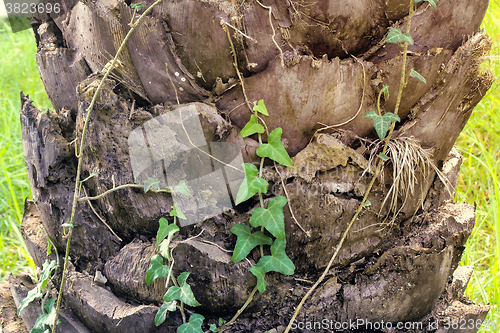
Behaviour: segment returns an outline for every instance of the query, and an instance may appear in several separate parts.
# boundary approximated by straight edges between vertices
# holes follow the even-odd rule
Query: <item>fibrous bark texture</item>
[[[193,179],[192,156],[186,153],[175,162],[168,158],[182,148],[174,145],[161,150],[156,143],[171,135],[160,130],[162,122],[179,110],[191,114],[184,122],[199,121],[208,152],[214,153],[217,142],[240,148],[242,162],[257,162],[257,138],[242,138],[239,133],[250,118],[249,102],[264,99],[270,115],[264,118],[269,132],[280,126],[283,130],[282,142],[293,159],[294,167],[267,165],[263,175],[270,183],[264,202],[277,195],[286,195],[285,219],[287,254],[297,267],[293,276],[269,274],[267,292],[257,295],[231,331],[246,332],[282,331],[301,298],[325,268],[365,192],[373,170],[373,157],[380,145],[371,120],[363,116],[376,108],[380,89],[389,84],[389,97],[381,100],[383,112],[395,110],[403,57],[401,45],[384,43],[388,27],[407,29],[408,0],[318,1],[287,1],[163,0],[131,36],[111,77],[107,80],[91,114],[83,152],[83,179],[97,171],[98,175],[83,182],[84,196],[95,196],[115,186],[145,181],[150,176],[163,177],[174,164],[176,179]],[[492,76],[479,68],[483,55],[489,51],[491,41],[478,30],[489,1],[440,0],[437,9],[421,1],[409,29],[416,43],[408,47],[407,70],[412,68],[426,78],[426,83],[410,77],[403,93],[398,124],[387,154],[391,158],[368,197],[370,204],[356,220],[328,276],[307,302],[297,321],[297,331],[315,331],[310,324],[324,319],[341,324],[361,317],[367,322],[421,322],[425,332],[443,331],[441,324],[454,318],[484,319],[489,308],[473,305],[462,296],[472,268],[458,268],[463,249],[474,225],[474,208],[452,203],[462,157],[452,147],[474,108],[492,83]],[[133,12],[129,1],[113,0],[105,1],[64,1],[63,14],[35,18],[33,22],[38,44],[37,62],[55,112],[40,113],[23,94],[21,116],[25,154],[35,204],[28,204],[22,230],[38,267],[44,262],[45,238],[32,234],[39,223],[62,254],[65,242],[62,225],[69,220],[77,165],[73,141],[80,138],[87,109],[104,70],[128,32]],[[178,313],[170,313],[164,325],[155,328],[153,318],[165,292],[165,280],[159,279],[149,286],[144,281],[150,259],[157,251],[155,237],[160,217],[168,218],[175,198],[167,193],[147,193],[137,188],[126,188],[96,200],[78,202],[71,248],[71,271],[64,295],[65,302],[89,329],[96,332],[173,332],[182,322]],[[198,192],[200,200],[186,202],[187,207],[204,211],[209,218],[183,228],[173,241],[174,274],[190,271],[189,282],[201,306],[195,310],[208,318],[229,317],[241,307],[257,282],[248,269],[259,257],[252,251],[247,262],[229,263],[236,238],[229,230],[236,223],[248,223],[251,210],[259,204],[254,198],[235,207],[222,206],[209,185]],[[413,332],[419,329],[389,330],[386,325],[383,332]],[[152,165],[138,172],[136,165]],[[228,160],[235,158],[230,151],[225,151]],[[229,181],[228,192],[235,191]],[[209,215],[217,208],[223,212]],[[221,169],[214,163],[211,170]]]

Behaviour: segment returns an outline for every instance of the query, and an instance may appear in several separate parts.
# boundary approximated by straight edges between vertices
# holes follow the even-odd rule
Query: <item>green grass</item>
[[[500,323],[500,184],[500,170],[500,91],[496,82],[475,110],[464,131],[457,142],[457,146],[464,156],[458,188],[457,201],[476,205],[476,226],[468,242],[462,261],[463,265],[474,265],[475,272],[467,290],[467,295],[475,302],[492,306],[488,319]],[[22,90],[33,99],[35,105],[42,109],[51,107],[40,79],[35,60],[36,47],[33,33],[29,30],[12,34],[6,20],[0,20],[0,53],[3,57],[0,66],[0,281],[10,272],[18,273],[27,269],[28,261],[19,232],[19,225],[22,214],[24,198],[30,194],[22,150],[21,131],[19,120],[19,110],[20,106],[19,91]],[[494,42],[493,51],[485,65],[496,77],[500,77],[500,7],[499,0],[492,0],[483,26]],[[484,329],[483,332],[494,332],[494,329]]]
[[[24,198],[31,196],[24,160],[19,116],[20,104],[20,91],[22,90],[31,97],[40,108],[49,108],[51,104],[47,97],[39,76],[35,59],[36,47],[33,31],[28,30],[13,34],[6,19],[0,19],[0,53],[2,57],[0,64],[0,281],[6,278],[9,272],[17,273],[28,269],[31,260],[26,254],[26,250],[20,234],[19,227],[23,212],[23,206]]]
[[[497,332],[500,328],[500,181],[498,177],[500,173],[500,82],[496,81],[476,109],[457,142],[457,146],[465,158],[462,165],[457,196],[457,201],[476,205],[476,226],[468,242],[462,260],[462,265],[473,265],[475,270],[466,292],[467,296],[478,304],[491,304],[491,309],[487,319],[493,323],[497,323],[496,327],[484,328],[481,332]],[[496,77],[500,79],[500,1],[490,1],[490,7],[483,23],[483,27],[493,41],[493,50],[484,66],[490,70]]]

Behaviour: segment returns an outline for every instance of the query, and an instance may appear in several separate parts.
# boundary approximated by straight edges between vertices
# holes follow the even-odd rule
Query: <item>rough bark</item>
[[[269,131],[282,126],[283,141],[294,162],[294,168],[267,166],[263,176],[271,183],[265,201],[287,190],[289,205],[285,207],[287,254],[297,267],[295,276],[269,275],[267,293],[258,294],[231,332],[282,331],[298,302],[324,268],[366,190],[370,173],[370,145],[376,137],[372,122],[362,116],[376,107],[378,93],[384,84],[390,85],[390,98],[381,102],[384,111],[394,110],[402,60],[400,46],[382,43],[388,26],[406,28],[408,0],[263,2],[272,12],[255,2],[164,0],[131,37],[112,78],[107,80],[92,112],[83,152],[83,177],[100,172],[83,184],[87,196],[95,196],[114,186],[145,180],[134,173],[132,155],[155,164],[149,152],[155,145],[128,148],[132,131],[142,127],[144,133],[154,130],[153,122],[175,109],[196,110],[206,142],[232,143],[241,150],[244,162],[256,162],[256,140],[238,135],[250,116],[235,66],[230,41],[249,101],[264,99],[271,116],[265,118]],[[428,332],[435,331],[426,324],[451,318],[484,319],[489,308],[473,305],[462,296],[471,271],[457,266],[474,224],[474,208],[452,203],[461,160],[453,145],[477,103],[491,85],[492,75],[479,69],[482,57],[491,48],[488,37],[477,31],[489,1],[463,1],[441,0],[436,10],[424,2],[419,5],[410,30],[416,43],[409,48],[408,67],[417,70],[427,81],[409,80],[399,113],[402,120],[392,139],[402,147],[413,141],[441,171],[448,184],[444,185],[433,169],[425,173],[418,164],[406,166],[417,170],[414,189],[398,192],[396,207],[383,202],[391,191],[393,164],[389,162],[369,197],[371,204],[354,224],[328,277],[307,303],[298,320],[327,319],[340,322],[359,317],[374,322],[422,321]],[[22,231],[38,266],[43,260],[44,238],[30,233],[40,222],[62,254],[65,242],[60,225],[69,220],[76,165],[73,141],[81,132],[87,108],[105,67],[128,31],[133,10],[124,1],[65,1],[65,15],[38,18],[34,23],[39,49],[37,59],[43,80],[56,111],[41,114],[23,94],[21,116],[25,154],[35,206],[28,204]],[[161,278],[149,287],[144,280],[151,256],[156,253],[155,238],[159,218],[168,216],[173,202],[171,195],[127,188],[95,201],[78,203],[71,250],[72,268],[63,298],[88,328],[97,332],[119,332],[131,328],[139,332],[173,331],[180,323],[179,314],[169,314],[166,323],[156,329],[152,319],[166,289]],[[234,248],[235,236],[229,231],[235,223],[247,223],[257,200],[251,200],[195,225],[183,227],[174,240],[175,273],[190,271],[189,281],[201,306],[195,310],[208,318],[229,317],[244,303],[257,281],[247,268],[259,258],[252,252],[248,261],[232,264],[227,250]],[[182,155],[177,170],[180,180],[194,176],[184,162],[191,157]],[[207,188],[202,208],[211,209],[218,202]],[[165,171],[154,166],[146,171],[161,176]],[[310,237],[293,221],[289,208]],[[333,127],[316,134],[325,124]],[[397,159],[396,149],[387,154]]]

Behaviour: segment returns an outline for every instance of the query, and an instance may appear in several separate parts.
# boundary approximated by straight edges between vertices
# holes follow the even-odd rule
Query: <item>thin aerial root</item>
[[[99,219],[110,231],[121,243],[122,240],[114,231],[106,222],[97,212],[93,206],[90,200],[87,200],[88,203],[91,209],[94,213]],[[83,188],[85,195],[86,197],[87,195],[87,193],[85,187],[83,187]]]
[[[279,51],[280,52],[281,66],[284,67],[285,67],[284,60],[284,55],[282,50],[278,44],[275,39],[276,34],[275,29],[272,22],[272,7],[263,5],[259,0],[256,0],[259,5],[263,8],[268,10],[269,12],[269,22],[271,26],[273,33],[271,37],[273,41],[273,42]]]
[[[301,225],[296,218],[290,202],[289,196],[285,186],[283,178],[277,167],[275,161],[274,163],[275,169],[278,173],[280,177],[281,184],[288,202],[288,207],[295,224],[305,233],[307,237],[311,237],[311,236],[310,232],[306,231]]]
[[[247,35],[240,30],[229,23],[224,21],[225,20],[221,19],[221,24],[224,24],[230,27],[240,34],[241,35],[246,38],[251,40],[255,43],[257,43],[259,42],[255,39]]]
[[[355,115],[349,119],[341,123],[332,125],[327,125],[319,123],[320,124],[326,126],[322,128],[321,128],[316,131],[311,139],[312,142],[312,140],[318,132],[333,128],[335,128],[343,126],[354,120],[359,114],[361,111],[364,102],[366,83],[366,75],[365,68],[362,62],[356,58],[357,57],[350,55],[360,64],[361,64],[363,71],[363,89],[361,101],[359,108]]]
[[[233,56],[233,64],[238,76],[246,104],[250,111],[253,112],[245,90],[243,78],[239,70],[238,65],[237,57],[233,42],[230,35],[229,30],[228,28],[227,30],[227,23],[222,20],[221,21],[220,23],[223,29],[227,34],[228,39],[231,47],[231,53]]]

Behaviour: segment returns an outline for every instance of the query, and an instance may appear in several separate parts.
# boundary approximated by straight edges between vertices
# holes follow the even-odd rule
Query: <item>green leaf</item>
[[[424,0],[424,1],[428,2],[435,8],[437,8],[438,4],[438,0]],[[416,0],[413,2],[418,3],[422,1],[422,0]]]
[[[367,207],[371,205],[371,203],[368,199],[364,202],[363,207]]]
[[[183,181],[180,181],[179,185],[176,186],[173,191],[176,193],[180,193],[185,195],[187,196],[191,195],[191,194],[185,182],[185,180],[181,180]]]
[[[158,249],[162,257],[168,259],[166,260],[171,260],[170,255],[170,250],[169,245],[170,241],[167,239],[165,239],[158,245]]]
[[[164,302],[157,312],[154,319],[156,327],[162,324],[166,319],[166,315],[168,311],[172,311],[171,312],[176,310],[176,301],[171,301],[173,302]]]
[[[258,101],[257,105],[254,104],[253,110],[258,112],[267,116],[269,116],[267,109],[264,103],[263,99],[262,99]]]
[[[385,41],[385,42],[392,43],[402,43],[407,42],[411,45],[415,44],[414,43],[412,36],[408,33],[402,33],[400,29],[398,28],[389,27],[390,31]]]
[[[190,286],[186,281],[186,280],[190,273],[188,272],[182,272],[177,279],[179,287],[175,286],[171,286],[163,297],[166,303],[175,300],[179,300],[184,303],[191,306],[195,307],[201,305],[195,298]]]
[[[40,286],[41,285],[37,284],[34,289],[30,290],[27,295],[20,303],[18,309],[18,315],[25,308],[33,301],[37,298],[42,298],[43,296],[43,292],[42,294]]]
[[[97,174],[98,176],[98,172],[92,172],[88,177],[81,181],[81,183],[82,183],[96,176]]]
[[[268,208],[266,209],[262,207],[257,208],[252,211],[252,215],[250,219],[250,224],[254,227],[258,227],[262,226],[266,228],[272,235],[281,241],[285,241],[285,233],[284,218],[283,209],[287,202],[286,198],[282,196],[278,196],[275,198],[271,198],[268,204]]]
[[[54,304],[56,300],[56,298],[52,298],[46,303],[45,308],[45,309],[47,313],[43,314],[39,317],[37,319],[33,328],[40,329],[45,329],[45,325],[49,326],[53,326],[54,320],[56,316],[56,310]],[[56,323],[60,323],[59,319]]]
[[[218,320],[219,324],[217,325],[221,326],[226,323],[226,320],[222,319],[224,318],[219,318],[219,322]]]
[[[63,227],[67,227],[72,228],[75,226],[70,222],[66,222],[68,223],[65,223],[61,225]]]
[[[42,290],[46,288],[47,285],[51,275],[52,271],[58,267],[57,263],[54,259],[49,263],[47,259],[42,266],[42,270],[40,274],[39,285],[41,286]]]
[[[382,91],[385,95],[388,100],[389,97],[389,87],[388,85],[384,85]]]
[[[365,118],[371,118],[373,119],[373,123],[380,140],[384,139],[390,126],[393,121],[400,121],[400,120],[399,116],[395,114],[390,112],[386,112],[383,116],[378,115],[375,111],[370,111],[365,114]]]
[[[210,324],[209,330],[212,332],[218,332],[220,331],[219,327],[218,329],[216,324]]]
[[[271,256],[265,256],[260,259],[257,266],[263,268],[266,273],[272,271],[279,272],[286,275],[294,275],[295,266],[285,252],[286,242],[275,239],[271,247]]]
[[[258,117],[255,115],[251,115],[251,117],[249,121],[241,131],[240,133],[242,137],[247,137],[251,135],[257,133],[263,134],[265,131],[264,127],[260,124],[258,122]]]
[[[151,265],[149,269],[147,270],[146,275],[146,282],[149,286],[156,278],[161,277],[168,277],[168,273],[170,269],[171,268],[167,265],[163,265],[163,257],[159,255],[154,255],[151,259]]]
[[[238,262],[244,259],[251,251],[254,247],[263,244],[271,245],[273,240],[262,232],[258,231],[252,234],[249,225],[236,224],[231,228],[231,232],[237,236],[237,240],[235,246],[232,257],[231,262]]]
[[[272,131],[269,135],[267,144],[262,144],[257,148],[256,152],[259,157],[267,157],[285,166],[292,167],[293,165],[291,160],[287,152],[281,143],[282,129],[278,127]]]
[[[410,74],[411,77],[414,77],[421,81],[421,82],[426,83],[426,79],[423,76],[413,69],[411,69]]]
[[[286,242],[276,239],[271,247],[271,256],[267,256],[261,257],[257,265],[250,268],[250,270],[257,278],[257,286],[260,293],[264,292],[266,288],[266,283],[264,279],[265,273],[272,271],[279,272],[286,275],[290,275],[294,274],[295,266],[285,252]]]
[[[177,203],[175,203],[173,207],[172,205],[172,209],[170,213],[170,216],[175,216],[181,219],[187,220],[181,209],[177,207]]]
[[[133,4],[129,5],[132,6],[130,7],[137,10],[138,11],[142,9],[145,5],[142,3],[136,3],[138,4]]]
[[[47,250],[47,258],[52,252],[52,248],[53,244],[48,235],[46,236],[48,245]]]
[[[262,267],[255,266],[251,266],[249,270],[257,279],[257,285],[258,291],[261,293],[265,293],[267,284],[264,278],[266,273]]]
[[[236,201],[236,205],[237,205],[247,200],[259,192],[266,193],[268,189],[268,184],[266,180],[257,177],[258,173],[257,167],[255,165],[248,163],[242,163],[245,173],[245,178],[239,188],[237,195]]]
[[[149,177],[148,180],[145,181],[144,186],[144,191],[145,193],[149,191],[151,189],[157,191],[159,190],[159,180]]]
[[[166,237],[170,237],[171,238],[174,234],[180,230],[178,226],[177,225],[173,223],[169,224],[168,220],[164,218],[160,218],[159,223],[159,228],[157,234],[157,242],[158,244],[163,241]]]
[[[179,231],[179,227],[174,223],[169,224],[168,220],[164,218],[160,218],[159,223],[160,225],[157,234],[157,242],[159,245],[159,250],[162,256],[167,259],[171,261],[169,247],[171,241],[174,234]]]
[[[190,316],[188,324],[187,322],[183,324],[177,328],[177,333],[204,333],[201,327],[205,318],[201,315],[195,313]]]
[[[384,161],[390,160],[389,159],[389,157],[383,153],[379,153],[377,156],[383,160]]]

